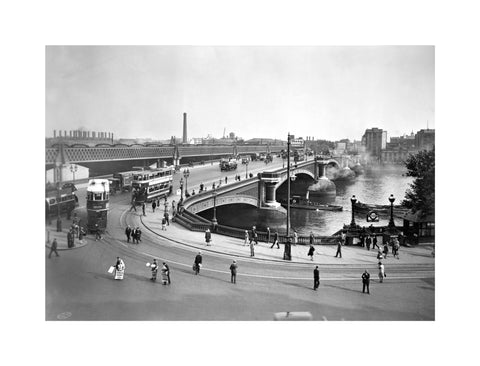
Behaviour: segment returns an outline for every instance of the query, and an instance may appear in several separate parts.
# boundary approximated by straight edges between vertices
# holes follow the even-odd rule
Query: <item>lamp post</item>
[[[249,163],[248,158],[245,165],[246,167],[246,172],[245,179],[248,179],[248,165]]]
[[[216,231],[217,224],[218,224],[216,217],[216,200],[217,192],[215,188],[212,193],[213,199],[214,200],[213,215],[212,221],[213,231]]]
[[[395,200],[395,198],[392,193],[389,197],[389,201],[391,205],[390,220],[388,226],[392,228],[396,227],[395,226],[393,218],[393,204]]]
[[[57,203],[57,219],[56,224],[57,228],[57,232],[61,232],[62,230],[62,221],[60,216],[61,210],[61,191],[60,193],[61,186],[62,176],[61,178],[62,170],[62,166],[61,164],[57,164],[57,181],[56,185],[57,191],[57,199],[56,197]]]
[[[352,209],[352,220],[350,225],[352,228],[356,226],[354,215],[355,213],[355,204],[357,201],[357,200],[354,194],[351,199]]]
[[[183,202],[183,178],[180,178],[180,182],[181,196],[181,200],[179,201]]]
[[[286,230],[287,238],[289,237],[290,227],[290,135],[288,132],[287,143],[287,225]]]
[[[73,184],[75,184],[75,173],[78,169],[78,166],[75,164],[71,164],[70,167],[70,171],[72,172],[73,176]]]
[[[188,178],[190,174],[188,167],[187,169],[184,169],[183,174],[183,175],[185,179],[185,192],[188,192]]]

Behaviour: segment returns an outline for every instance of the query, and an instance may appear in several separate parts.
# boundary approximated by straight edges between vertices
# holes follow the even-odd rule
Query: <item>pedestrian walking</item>
[[[384,253],[384,257],[386,260],[389,251],[388,246],[388,242],[384,244],[383,255]]]
[[[134,244],[138,244],[138,242],[136,228],[132,228],[131,231],[131,236],[133,245]]]
[[[278,249],[280,248],[279,244],[278,231],[276,230],[274,234],[274,237],[272,246],[269,248],[273,248],[276,244]]]
[[[365,293],[365,289],[367,289],[367,293],[370,294],[369,289],[370,279],[370,275],[366,269],[365,268],[365,272],[362,275],[362,280],[363,288],[362,293]]]
[[[309,243],[310,245],[314,245],[315,239],[313,232],[311,230],[309,237]]]
[[[313,258],[315,250],[314,246],[311,243],[310,246],[309,250],[307,254],[307,256],[310,256],[312,261],[313,261]]]
[[[95,241],[100,240],[102,239],[100,229],[98,225],[99,224],[95,224]]]
[[[339,255],[341,259],[342,257],[342,240],[340,240],[339,242],[338,240],[337,247],[337,251],[335,257],[337,258]]]
[[[136,228],[137,244],[139,243],[137,242],[141,242],[141,233],[142,233],[139,227]]]
[[[130,241],[130,239],[132,231],[131,227],[128,224],[125,230],[125,234],[127,238],[127,243],[131,242]]]
[[[378,263],[379,274],[378,272],[379,280],[380,281],[378,282],[383,283],[384,277],[386,277],[385,270],[383,263],[381,261],[379,262]]]
[[[396,238],[394,238],[393,243],[393,247],[394,255],[393,253],[394,258],[400,259],[399,258],[399,253],[400,243],[398,239]]]
[[[170,213],[166,212],[164,213],[164,217],[166,221],[167,226],[169,226],[170,221],[169,218],[169,214]]]
[[[116,263],[114,267],[115,270],[114,277],[115,280],[123,280],[125,268],[125,265],[123,261],[120,257],[117,257],[117,259]]]
[[[255,225],[254,227],[253,225],[252,229],[253,239],[255,243],[256,246],[258,243],[258,233]]]
[[[372,239],[369,234],[366,238],[366,245],[368,252],[370,249],[370,248],[372,241]]]
[[[294,229],[293,238],[293,244],[296,245],[297,245],[298,241],[298,234]]]
[[[164,262],[161,269],[162,285],[166,285],[168,282],[168,269]]]
[[[51,258],[51,254],[54,252],[58,258],[59,256],[59,255],[57,251],[57,242],[56,238],[54,238],[51,245],[50,252],[48,258]]]
[[[314,278],[314,288],[312,288],[316,291],[318,289],[320,282],[319,274],[319,270],[318,266],[316,266],[313,272]]]
[[[375,236],[374,234],[372,242],[373,246],[372,244],[372,248],[373,250],[376,246],[377,249],[380,249],[377,243],[378,241],[376,234]]]
[[[266,232],[267,232],[266,237],[266,243],[269,244],[271,236],[271,232],[269,227],[267,227]]]
[[[175,209],[175,202],[176,204],[175,200],[172,200],[172,205],[171,203],[172,207],[173,212]]]
[[[153,200],[152,203],[152,211],[154,214],[155,211],[156,206],[157,208],[156,200]]]
[[[245,237],[244,246],[248,245],[249,235],[248,230],[245,230]]]
[[[143,216],[146,216],[145,209],[146,205],[145,207],[145,202],[143,202],[142,205],[142,212]]]
[[[232,261],[234,262],[230,265],[231,277],[231,283],[232,283],[236,284],[236,280],[237,270],[238,267],[235,260]]]
[[[162,231],[166,231],[166,220],[164,216],[162,219],[161,225],[162,223]]]
[[[207,228],[205,232],[205,237],[206,245],[208,246],[212,245],[210,244],[211,240],[211,234],[210,229]]]
[[[195,272],[195,275],[197,275],[200,273],[200,269],[202,265],[202,257],[201,252],[198,252],[198,253],[195,258],[193,268]]]
[[[168,265],[164,261],[163,263],[163,267],[167,268],[166,269],[167,282],[169,286],[171,284],[170,273],[170,269]]]
[[[250,257],[254,257],[254,242],[252,241],[250,241]]]
[[[155,282],[157,278],[158,268],[158,264],[156,260],[157,259],[154,259],[152,264],[150,265],[151,269],[151,273],[152,273],[150,280]]]
[[[225,184],[227,184],[228,178],[229,177],[225,176]]]
[[[86,234],[84,228],[80,226],[79,227],[79,241],[82,245],[83,243],[83,238],[85,235]]]

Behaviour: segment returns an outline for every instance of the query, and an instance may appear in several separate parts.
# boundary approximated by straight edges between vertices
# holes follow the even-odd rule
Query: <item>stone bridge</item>
[[[195,214],[209,209],[218,206],[233,204],[246,204],[254,206],[260,209],[280,209],[281,205],[276,200],[276,191],[287,179],[287,168],[281,168],[274,170],[267,170],[254,177],[230,184],[221,186],[214,191],[208,191],[199,193],[184,200],[184,208],[190,212]],[[340,166],[337,160],[330,158],[318,158],[308,161],[291,164],[291,176],[307,175],[315,180],[325,175],[325,166],[330,165]]]

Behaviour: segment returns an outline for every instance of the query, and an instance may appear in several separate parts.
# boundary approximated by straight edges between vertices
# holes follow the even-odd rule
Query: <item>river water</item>
[[[389,205],[388,197],[393,194],[397,200],[393,204],[399,204],[404,199],[405,193],[413,179],[402,175],[407,171],[402,165],[397,167],[377,168],[366,169],[364,174],[358,176],[351,182],[335,181],[336,189],[336,196],[329,199],[328,203],[344,207],[342,211],[316,211],[296,209],[291,209],[291,226],[301,235],[308,235],[311,231],[318,235],[330,235],[341,229],[343,225],[351,223],[351,203],[350,199],[354,194],[358,200],[365,203]],[[261,232],[268,226],[272,230],[277,230],[285,233],[286,225],[286,216],[283,212],[273,215],[263,210],[258,210],[248,205],[235,205],[235,207],[223,206],[217,208],[217,218],[220,224],[247,229],[249,229],[255,224]],[[366,221],[365,214],[356,214],[355,219],[357,224],[364,226],[370,226]],[[381,217],[379,222],[372,224],[376,226],[388,225],[389,217]],[[212,209],[201,214],[207,218],[212,218]],[[395,224],[400,226],[404,223],[399,219],[395,219]]]

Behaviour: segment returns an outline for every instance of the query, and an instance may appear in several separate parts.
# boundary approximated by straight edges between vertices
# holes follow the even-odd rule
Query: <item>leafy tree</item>
[[[434,214],[435,210],[435,148],[431,150],[424,150],[409,156],[406,161],[405,164],[408,171],[406,175],[416,178],[410,185],[410,189],[406,190],[406,195],[402,205],[410,209],[414,212],[421,211],[425,215],[430,214]]]

